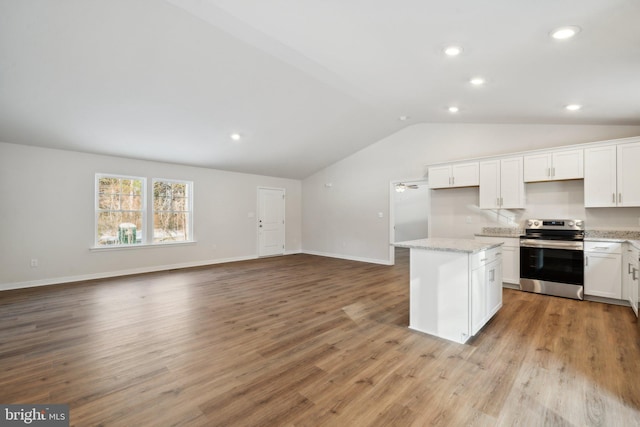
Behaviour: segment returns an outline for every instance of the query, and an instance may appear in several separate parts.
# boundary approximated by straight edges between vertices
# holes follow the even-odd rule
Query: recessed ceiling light
[[[455,106],[451,106],[447,108],[450,113],[455,113],[459,112],[459,108]]]
[[[561,27],[556,29],[551,32],[551,37],[558,40],[563,40],[571,38],[577,34],[580,30],[580,28],[576,26],[567,26]]]
[[[581,105],[577,104],[569,104],[564,108],[570,111],[576,111],[581,109],[582,107]]]
[[[485,81],[482,77],[475,77],[470,80],[470,83],[475,86],[480,86],[484,85]]]
[[[444,49],[444,53],[448,56],[455,56],[459,55],[462,51],[462,48],[458,46],[449,46]]]
[[[410,116],[402,115],[401,117],[400,115],[398,119],[401,121],[406,121],[410,119]]]
[[[241,135],[238,133],[232,133],[231,135],[230,133],[230,138],[234,141],[239,141],[241,139]]]

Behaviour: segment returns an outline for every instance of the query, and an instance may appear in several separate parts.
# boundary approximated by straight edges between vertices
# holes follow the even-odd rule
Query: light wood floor
[[[504,305],[495,318],[466,346],[408,330],[408,255],[401,250],[393,267],[302,255],[297,255],[161,273],[0,293],[0,403],[69,403],[72,426],[167,426],[171,425],[220,426],[288,425],[303,426],[469,426],[542,426],[640,426],[640,332],[630,308],[504,290]]]

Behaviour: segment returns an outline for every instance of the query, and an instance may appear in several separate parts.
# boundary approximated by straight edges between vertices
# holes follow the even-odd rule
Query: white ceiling
[[[640,125],[640,1],[636,0],[350,0],[0,0],[0,141],[162,161],[300,179],[408,125],[426,122],[527,123]],[[574,39],[560,42],[549,37],[550,30],[563,25],[578,25],[582,30]],[[444,57],[442,47],[454,43],[465,48],[459,58]],[[468,80],[480,74],[488,81],[483,87],[472,87]],[[581,111],[569,112],[562,108],[569,103],[583,104]],[[455,103],[461,110],[454,116],[446,108]],[[238,131],[243,138],[235,143],[228,136]]]

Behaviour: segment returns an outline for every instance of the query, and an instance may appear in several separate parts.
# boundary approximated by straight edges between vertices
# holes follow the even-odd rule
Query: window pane
[[[126,194],[121,196],[121,210],[142,210],[142,201],[140,196]]]
[[[119,194],[99,193],[99,209],[110,210],[120,210],[120,198]]]
[[[144,241],[145,205],[144,197],[146,180],[142,178],[132,178],[113,176],[102,176],[96,175],[97,185],[96,204],[97,208],[96,217],[96,244],[100,246],[109,245],[127,245],[140,244]]]
[[[142,212],[102,212],[98,214],[97,237],[97,245],[141,244],[142,240]]]
[[[184,241],[189,240],[189,213],[177,213],[163,212],[154,214],[154,234],[153,239],[154,243],[158,243],[174,241]]]

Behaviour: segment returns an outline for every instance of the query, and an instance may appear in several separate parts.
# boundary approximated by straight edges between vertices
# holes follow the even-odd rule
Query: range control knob
[[[528,220],[527,222],[527,226],[529,226],[529,227],[533,225],[533,221],[532,220]]]
[[[573,221],[569,221],[568,224],[571,228],[572,227],[575,225]]]
[[[537,226],[540,224],[539,221],[534,221],[534,225]]]
[[[582,227],[583,225],[583,221],[576,221],[575,224],[578,227]]]

